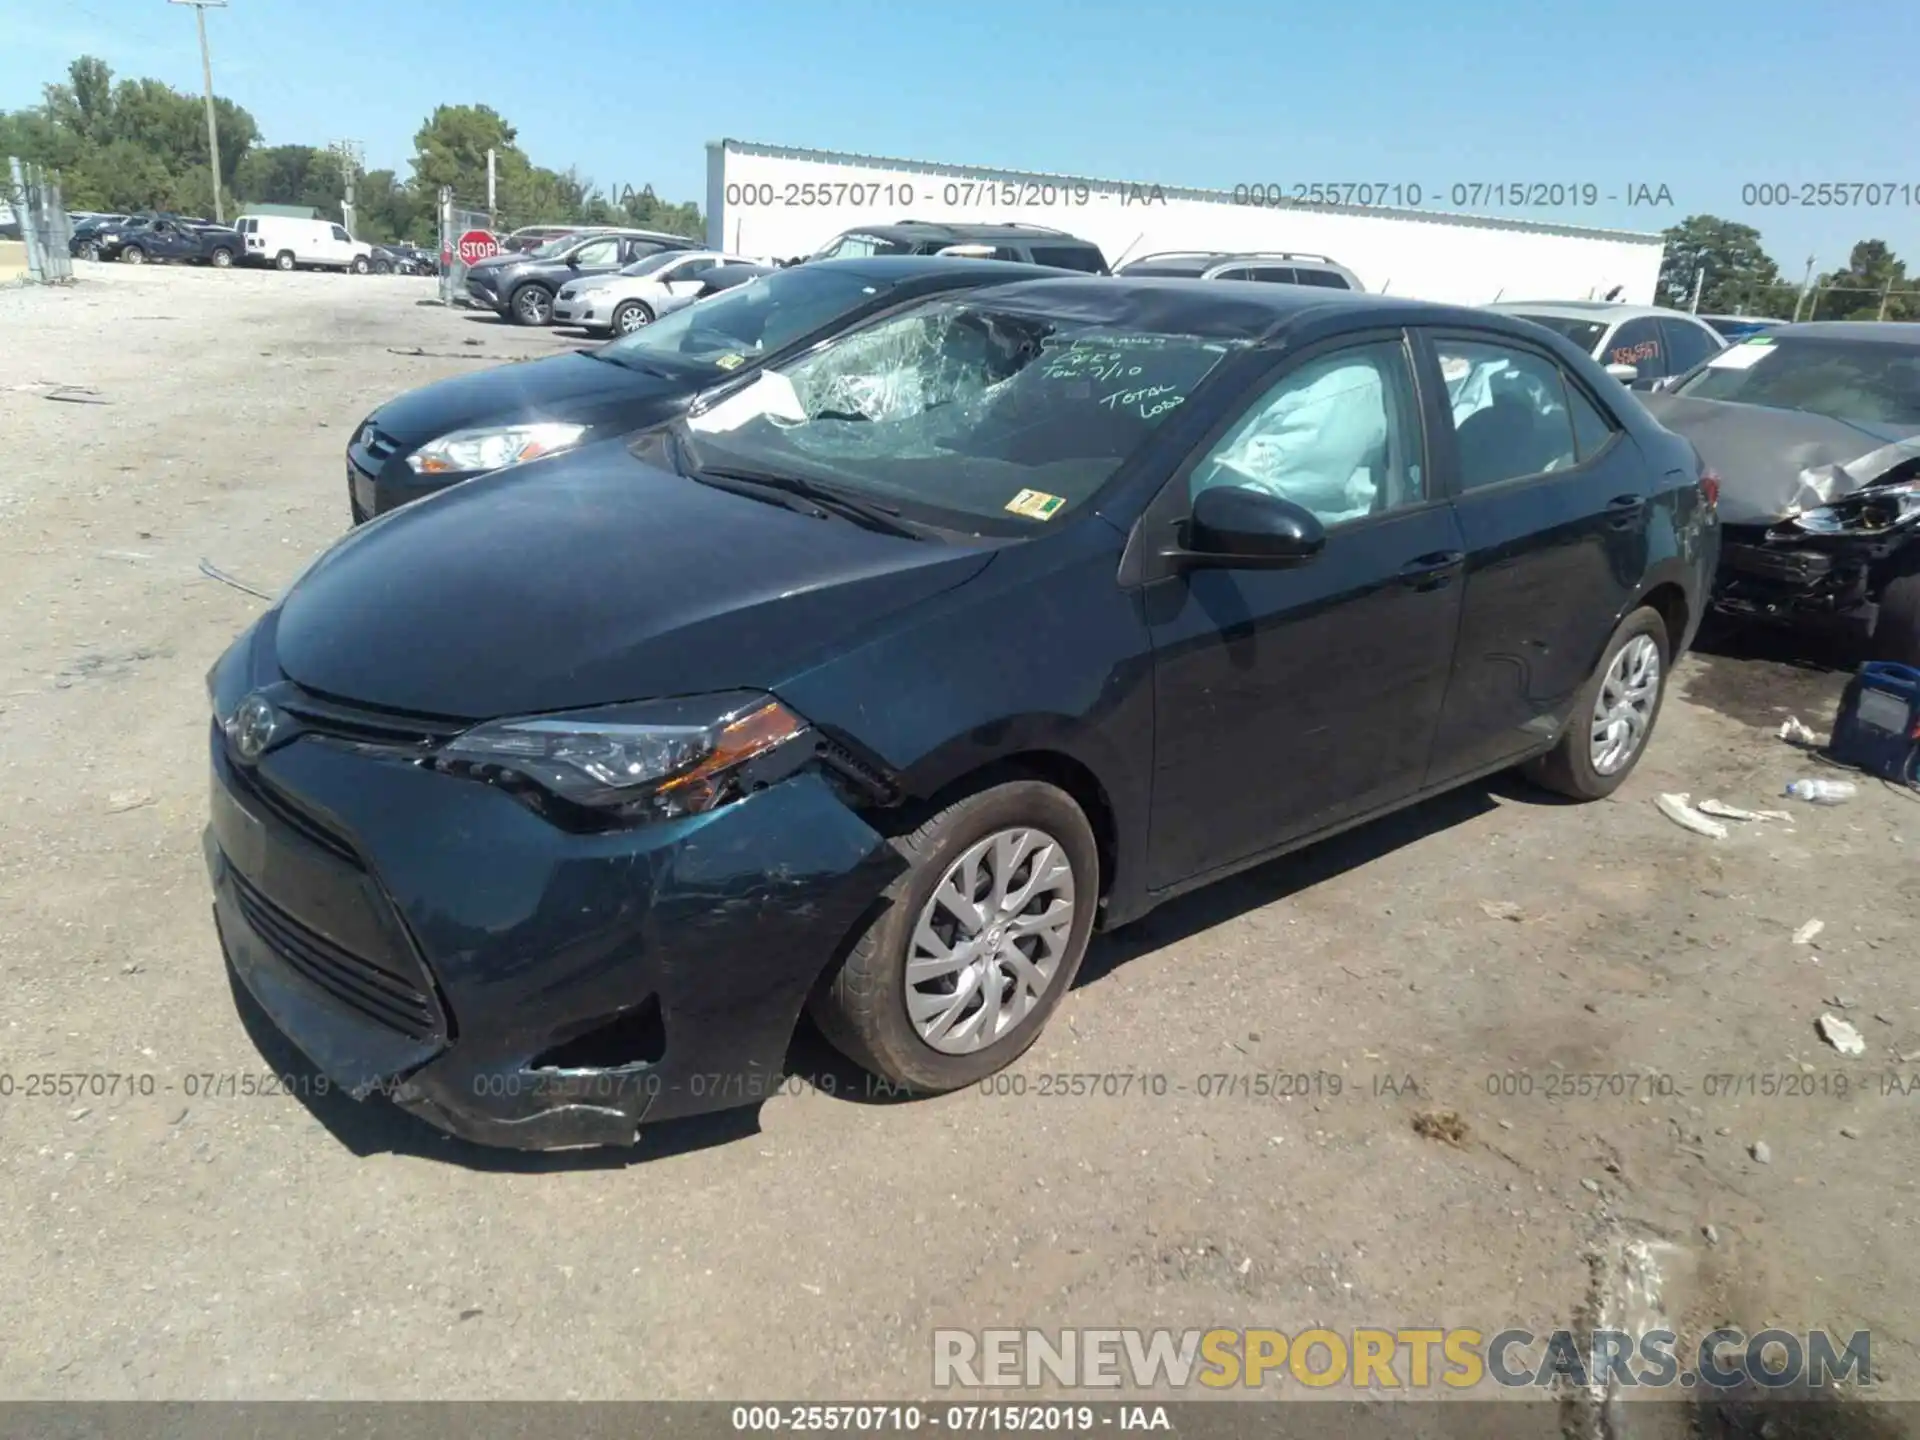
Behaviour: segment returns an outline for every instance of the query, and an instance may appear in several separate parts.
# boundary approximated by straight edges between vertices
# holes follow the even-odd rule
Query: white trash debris
[[[1807,746],[1817,746],[1819,742],[1817,735],[1797,717],[1789,716],[1783,723],[1779,732],[1779,738],[1789,743]]]
[[[1822,1037],[1843,1055],[1856,1056],[1863,1054],[1865,1049],[1865,1040],[1852,1024],[1829,1013],[1822,1013],[1817,1023]]]
[[[1519,921],[1523,919],[1522,907],[1512,901],[1482,901],[1479,906],[1489,919]]]
[[[1683,828],[1710,838],[1725,839],[1729,833],[1727,827],[1703,814],[1689,803],[1690,797],[1687,793],[1666,793],[1656,797],[1656,805],[1664,815]]]
[[[1853,798],[1857,792],[1857,787],[1851,781],[1816,778],[1802,778],[1789,783],[1784,792],[1787,796],[1820,805],[1839,805]]]
[[[1807,945],[1824,930],[1824,921],[1817,919],[1810,919],[1793,934],[1793,943],[1797,945]]]

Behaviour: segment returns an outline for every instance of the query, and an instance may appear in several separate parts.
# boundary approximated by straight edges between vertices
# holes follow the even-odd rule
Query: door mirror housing
[[[1610,364],[1605,367],[1605,371],[1608,376],[1623,384],[1630,385],[1638,378],[1638,372],[1636,366],[1625,364]]]
[[[1283,568],[1306,563],[1319,554],[1327,541],[1321,520],[1300,505],[1254,488],[1222,485],[1204,488],[1196,498],[1180,544],[1163,552],[1163,557],[1182,568]]]

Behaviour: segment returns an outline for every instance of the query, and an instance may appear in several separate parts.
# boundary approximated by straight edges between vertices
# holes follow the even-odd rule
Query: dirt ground
[[[1595,1313],[1595,1255],[1639,1235],[1668,1241],[1676,1319],[1870,1332],[1883,1394],[1920,1397],[1915,1167],[1920,1091],[1919,798],[1869,781],[1853,804],[1825,810],[1774,797],[1818,765],[1775,735],[1789,712],[1826,733],[1845,659],[1771,641],[1686,661],[1643,766],[1611,802],[1568,807],[1510,780],[1472,788],[1198,894],[1096,943],[1075,993],[1007,1083],[921,1103],[870,1103],[814,1036],[795,1039],[793,1072],[819,1080],[743,1113],[657,1127],[635,1153],[533,1156],[465,1147],[382,1105],[241,1092],[300,1058],[242,1022],[216,947],[199,839],[206,808],[206,668],[264,603],[200,570],[202,564],[272,594],[347,526],[342,452],[354,423],[398,390],[581,341],[430,305],[431,280],[87,266],[69,290],[0,291],[0,1053],[0,1396],[19,1398],[885,1398],[927,1393],[936,1326],[1557,1327]],[[1679,829],[1653,806],[1663,790],[1794,812],[1713,841]],[[42,1072],[125,1076],[118,1095],[26,1093]],[[1057,1073],[1139,1076],[1126,1095],[1040,1093]],[[1846,1059],[1815,1032],[1823,1011],[1859,1026],[1867,1054]],[[1258,1074],[1307,1077],[1288,1098],[1253,1098]]]

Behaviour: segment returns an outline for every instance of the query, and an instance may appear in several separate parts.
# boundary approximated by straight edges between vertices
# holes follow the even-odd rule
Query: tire
[[[1674,646],[1659,612],[1643,606],[1629,614],[1615,630],[1593,675],[1578,693],[1564,731],[1552,750],[1528,763],[1524,773],[1538,785],[1580,801],[1597,800],[1613,793],[1635,769],[1655,728],[1666,691]],[[1636,733],[1630,733],[1630,749],[1616,762],[1603,769],[1595,752],[1601,745],[1598,709],[1603,692],[1615,678],[1614,668],[1631,646],[1634,653],[1622,662],[1626,679],[1637,673],[1638,661],[1650,656],[1642,641],[1651,640],[1652,693],[1644,707],[1633,707],[1642,720]]]
[[[98,244],[87,243],[80,246],[79,257],[90,262],[98,262],[100,258],[100,250]]]
[[[296,262],[294,254],[289,251],[282,251],[275,256],[274,263],[277,269],[284,272],[290,272],[295,269]]]
[[[393,273],[393,266],[391,262],[384,260],[378,260],[372,266],[373,274],[386,275]]]
[[[1882,585],[1878,611],[1871,638],[1871,650],[1874,659],[1920,667],[1920,549],[1900,557],[1899,566]]]
[[[1098,905],[1100,875],[1097,844],[1085,814],[1067,793],[1038,780],[1017,780],[991,787],[949,805],[911,833],[891,842],[910,866],[882,895],[882,908],[808,1004],[816,1023],[836,1049],[890,1085],[919,1093],[940,1093],[975,1082],[1013,1062],[1032,1044],[1072,984],[1085,952]],[[1049,937],[1031,932],[1035,949],[1019,948],[1029,974],[1051,962],[1051,970],[1035,995],[1001,961],[989,961],[984,972],[994,983],[983,989],[978,960],[955,974],[952,990],[945,989],[943,976],[922,978],[910,986],[906,969],[925,913],[940,943],[964,939],[964,931],[952,931],[956,913],[932,903],[948,876],[982,842],[989,861],[1003,854],[994,838],[1021,831],[1040,834],[1052,847],[1019,852],[1010,878],[1023,885],[1033,884],[1035,864],[1064,861],[1071,885],[1071,919]],[[1029,1006],[991,1041],[968,1050],[953,1036],[985,1028],[985,995],[990,992]],[[933,1010],[929,1018],[946,1018],[946,1048],[928,1042],[909,1013],[909,995],[933,1004],[964,991],[970,998]],[[1056,870],[1053,879],[1029,904],[1056,906],[1064,893]],[[981,934],[998,934],[1001,921]]]
[[[515,323],[523,325],[547,325],[552,323],[553,293],[541,285],[536,283],[528,283],[513,292],[508,307],[509,316]]]
[[[358,276],[368,274],[371,267],[368,258],[364,256],[355,256],[351,263],[351,271]]]
[[[638,301],[626,301],[617,306],[611,315],[611,330],[617,336],[633,333],[649,324],[656,318],[650,308],[645,303]]]
[[[123,248],[120,257],[125,263],[140,265],[146,263],[147,257],[143,249],[137,245],[130,245]]]
[[[210,263],[215,268],[230,268],[234,260],[233,252],[225,247],[218,247],[211,252]]]

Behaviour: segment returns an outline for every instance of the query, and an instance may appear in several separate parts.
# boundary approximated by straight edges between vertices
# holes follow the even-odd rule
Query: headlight
[[[588,428],[584,425],[547,422],[456,431],[424,444],[406,458],[410,468],[417,473],[428,474],[494,470],[545,456],[575,445]]]
[[[1831,505],[1807,510],[1787,522],[1787,526],[1809,534],[1830,535],[1844,534],[1869,535],[1885,533],[1920,517],[1920,480],[1868,488]]]
[[[708,811],[747,792],[753,782],[742,773],[753,761],[806,732],[806,723],[771,697],[755,691],[725,694],[487,722],[442,745],[430,763],[439,770],[499,785],[542,810],[546,795],[617,820],[668,818]]]

